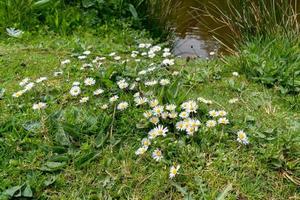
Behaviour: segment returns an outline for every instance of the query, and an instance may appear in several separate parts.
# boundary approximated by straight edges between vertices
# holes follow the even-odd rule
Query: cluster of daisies
[[[199,97],[197,101],[193,100],[189,100],[183,103],[179,107],[174,104],[161,105],[157,99],[149,99],[136,93],[134,101],[137,107],[138,106],[146,105],[150,107],[150,109],[145,111],[143,115],[154,127],[149,131],[146,138],[142,139],[141,143],[141,147],[136,150],[136,155],[143,155],[149,150],[151,145],[155,139],[167,137],[169,132],[169,128],[163,124],[168,124],[172,127],[172,123],[164,123],[168,120],[173,120],[177,121],[175,124],[175,128],[179,133],[184,132],[189,138],[198,133],[199,129],[202,124],[199,119],[195,117],[197,112],[199,108],[198,102],[200,102],[207,104],[212,104],[212,101]],[[223,110],[215,111],[217,110],[211,110],[208,114],[211,119],[208,119],[205,123],[206,128],[212,128],[218,125],[223,126],[229,124],[229,120],[227,118],[227,112]],[[152,157],[155,161],[160,162],[163,158],[163,151],[159,148],[157,148],[152,151]],[[237,131],[237,141],[244,144],[249,144],[248,139],[246,133],[243,131]],[[174,178],[178,172],[180,165],[172,166],[171,165],[169,178]]]
[[[40,84],[48,79],[47,77],[41,77],[33,81],[30,80],[30,78],[24,78],[19,84],[19,85],[22,89],[12,94],[12,95],[14,98],[18,98],[22,96],[30,91],[39,84]],[[41,110],[47,107],[46,103],[42,102],[36,102],[38,103],[34,103],[32,107],[35,110]]]
[[[136,150],[135,155],[143,155],[149,150],[153,141],[159,138],[164,138],[171,135],[169,131],[170,126],[174,126],[171,130],[175,130],[179,133],[184,133],[188,137],[192,137],[198,132],[200,127],[205,126],[208,128],[213,128],[217,126],[224,126],[230,123],[227,117],[227,112],[223,110],[210,110],[208,114],[209,118],[206,122],[202,122],[196,117],[199,110],[199,103],[209,105],[214,102],[200,97],[196,100],[190,100],[186,101],[180,105],[170,104],[164,105],[160,104],[159,100],[155,98],[153,94],[148,96],[143,96],[140,92],[136,92],[133,96],[133,102],[119,101],[119,94],[114,94],[108,97],[108,102],[100,106],[101,109],[105,110],[112,106],[119,111],[123,111],[127,109],[134,103],[137,108],[145,109],[143,114],[144,118],[152,124],[152,129],[148,131],[147,136],[141,140],[141,147]],[[170,84],[172,79],[166,78],[152,79],[146,78],[143,82],[145,76],[155,72],[165,66],[171,66],[175,64],[174,59],[168,58],[172,55],[169,48],[162,49],[160,46],[155,46],[148,43],[144,44],[139,44],[138,49],[131,52],[131,56],[136,62],[140,62],[141,58],[152,59],[159,54],[162,59],[150,64],[147,68],[143,69],[137,73],[138,77],[133,81],[126,77],[116,80],[116,86],[127,93],[130,90],[134,90],[139,86],[145,86],[145,89],[155,85],[166,86]],[[88,77],[80,81],[74,81],[69,90],[69,95],[74,99],[78,99],[79,103],[83,104],[88,102],[91,96],[85,94],[84,90],[87,89],[92,92],[93,96],[100,96],[105,92],[110,94],[110,91],[106,91],[102,88],[98,86],[96,79],[92,77]],[[84,70],[98,68],[104,64],[105,60],[113,60],[119,62],[126,62],[130,59],[124,59],[115,52],[111,52],[107,57],[95,57],[91,63],[83,63],[79,70]],[[47,77],[41,77],[34,81],[30,81],[29,77],[20,82],[21,90],[14,93],[12,96],[18,98],[33,88],[38,84],[47,80]],[[158,163],[164,158],[164,154],[161,148],[155,148],[151,154],[152,158]],[[249,144],[248,138],[245,132],[241,130],[237,132],[237,141],[243,144]],[[169,177],[174,178],[178,173],[181,165],[174,165],[170,167]],[[35,102],[32,107],[35,110],[42,110],[47,108],[47,104],[43,102]],[[90,51],[85,51],[77,56],[77,60],[84,61],[88,59],[91,53]],[[67,67],[72,63],[70,59],[61,62],[62,66]],[[55,71],[54,77],[61,75],[64,71]],[[237,98],[228,100],[232,104],[238,102]],[[173,71],[172,76],[180,75],[178,71]],[[233,76],[239,76],[235,72]]]

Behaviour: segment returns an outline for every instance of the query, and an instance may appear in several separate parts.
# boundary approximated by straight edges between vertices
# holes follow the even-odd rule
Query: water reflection
[[[210,28],[215,28],[220,27],[220,24],[217,24],[209,18],[205,19],[205,16],[201,16],[202,18],[201,20],[197,17],[200,11],[197,9],[197,16],[194,8],[200,9],[205,4],[213,3],[219,6],[225,7],[225,0],[221,0],[203,1],[199,2],[199,0],[174,0],[178,6],[173,11],[171,18],[171,24],[173,25],[173,29],[176,34],[174,45],[173,52],[176,56],[185,57],[191,57],[208,58],[211,52],[216,52],[220,51],[220,47],[219,43],[215,40],[206,24],[201,23],[205,20],[207,23],[210,19]],[[223,29],[219,31],[224,31]],[[230,30],[226,30],[227,32]]]
[[[209,57],[211,52],[227,54],[226,49],[223,45],[233,48],[234,40],[232,32],[231,32],[230,28],[226,26],[219,21],[213,19],[205,14],[202,10],[207,6],[212,5],[217,7],[221,9],[221,11],[225,11],[229,9],[227,0],[171,0],[173,5],[178,5],[173,7],[172,13],[169,17],[168,21],[171,23],[176,36],[174,42],[173,53],[178,56],[185,57],[196,57],[205,58]],[[299,2],[296,7],[300,7],[300,0],[290,0],[295,3]]]

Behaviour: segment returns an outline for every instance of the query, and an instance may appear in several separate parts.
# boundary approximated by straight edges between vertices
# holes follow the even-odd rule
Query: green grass
[[[293,106],[299,103],[297,96],[283,95],[273,88],[267,88],[246,78],[239,65],[239,57],[228,57],[221,60],[204,61],[198,60],[187,63],[183,60],[176,60],[176,65],[166,68],[161,68],[144,79],[170,78],[171,82],[170,86],[148,88],[140,84],[138,91],[150,92],[164,104],[173,103],[180,105],[183,101],[200,97],[212,100],[212,105],[199,104],[199,110],[195,116],[203,122],[200,129],[193,137],[187,138],[184,133],[179,133],[172,128],[174,122],[165,122],[171,132],[166,138],[156,140],[150,150],[143,156],[136,156],[135,152],[140,146],[140,141],[145,137],[151,126],[143,118],[142,114],[147,107],[135,107],[132,95],[137,91],[122,91],[114,84],[119,77],[134,79],[138,77],[137,72],[148,67],[151,62],[160,63],[163,58],[143,59],[137,64],[130,56],[132,50],[136,50],[140,42],[152,42],[147,33],[134,31],[124,25],[123,27],[104,26],[92,32],[79,33],[66,37],[51,35],[40,36],[26,35],[21,39],[3,38],[0,44],[0,88],[5,88],[5,93],[0,102],[1,113],[0,118],[0,190],[3,199],[8,198],[7,189],[17,186],[13,195],[31,196],[30,189],[35,199],[213,199],[223,195],[228,199],[299,199],[299,184],[300,168],[299,107]],[[70,56],[75,53],[80,53],[89,48],[92,53],[88,59],[116,52],[123,57],[131,59],[126,65],[108,58],[99,69],[92,71],[83,71],[79,70],[83,62]],[[83,81],[85,77],[94,77],[99,85],[106,90],[100,98],[92,97],[91,93],[96,86],[91,89],[84,87],[84,94],[90,96],[90,103],[82,105],[78,103],[78,98],[68,95],[73,81]],[[228,126],[207,130],[204,122],[209,118],[207,112],[213,109],[223,109],[227,111],[230,122]],[[17,99],[12,97],[13,93],[20,89],[19,83],[24,77],[29,77],[33,80],[42,76],[47,76],[48,80],[42,84],[38,84],[33,90]],[[114,105],[104,111],[99,108],[114,94],[118,94],[121,100],[129,101],[130,107],[124,111],[116,111]],[[248,135],[250,144],[246,146],[237,142],[235,132],[243,129]],[[157,163],[150,156],[155,147],[159,147],[163,150],[164,158],[162,162]],[[168,179],[169,169],[174,162],[181,165],[178,175],[172,180]],[[48,107],[40,112],[32,110],[32,104],[39,101],[47,102]],[[71,65],[61,66],[60,62],[65,59],[72,59]],[[53,71],[63,70],[63,75],[54,78]],[[234,105],[227,102],[233,98],[240,98]],[[240,77],[231,76],[233,71],[240,71]],[[172,76],[173,71],[180,71],[179,76]]]

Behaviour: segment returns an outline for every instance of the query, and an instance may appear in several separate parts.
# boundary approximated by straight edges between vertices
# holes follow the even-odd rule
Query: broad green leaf
[[[41,169],[41,170],[46,171],[55,171],[63,169],[66,165],[66,162],[46,162],[45,164]]]
[[[59,162],[47,162],[46,165],[48,167],[54,169],[52,168],[58,169],[56,168],[60,168],[64,166],[65,166],[66,163],[62,162],[63,163]]]
[[[46,187],[49,186],[55,182],[57,178],[56,176],[51,176],[49,179],[44,182],[44,184]]]
[[[19,184],[18,186],[14,186],[10,188],[8,188],[8,189],[4,191],[4,193],[12,197],[16,194],[16,192],[21,190],[22,186],[23,185],[20,186]]]
[[[51,0],[39,0],[41,1],[36,1],[38,2],[33,3],[32,7],[35,9],[45,7],[43,6],[47,6],[45,5],[51,2]]]
[[[95,5],[95,0],[82,0],[82,4],[84,8],[88,8],[91,7]]]
[[[228,184],[222,193],[220,193],[216,200],[225,200],[225,199],[228,194],[232,189],[232,184]]]
[[[129,10],[133,17],[133,18],[138,19],[138,14],[135,8],[132,4],[129,4]]]
[[[71,144],[68,136],[65,132],[63,128],[61,127],[59,127],[58,130],[57,130],[55,135],[56,141],[57,142],[61,145],[65,146],[69,146]]]
[[[33,195],[32,191],[30,187],[31,186],[27,184],[25,188],[22,193],[22,196],[27,197],[32,197]]]

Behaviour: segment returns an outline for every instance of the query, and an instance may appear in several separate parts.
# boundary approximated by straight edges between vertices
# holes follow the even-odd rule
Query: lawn
[[[300,199],[299,179],[300,175],[300,134],[299,94],[283,94],[275,87],[268,87],[247,77],[240,66],[239,56],[229,56],[219,59],[212,57],[208,60],[193,60],[188,62],[184,59],[174,58],[168,54],[168,44],[157,44],[146,31],[134,30],[125,25],[107,25],[83,32],[77,32],[68,36],[60,36],[50,33],[43,35],[26,34],[20,39],[3,36],[0,45],[0,88],[3,93],[0,98],[1,113],[0,118],[0,198],[7,199],[17,197],[41,199],[220,199]],[[180,131],[179,122],[189,126]],[[162,125],[165,129],[161,132],[149,131],[159,129]],[[170,171],[172,166],[178,169],[177,173]],[[145,145],[145,138],[149,138],[150,145]],[[35,82],[33,88],[27,85],[31,82]],[[247,134],[239,137],[238,132]],[[177,108],[170,108],[173,103]],[[153,132],[162,134],[151,135]],[[148,43],[153,45],[147,48]],[[190,120],[185,119],[187,114]]]

